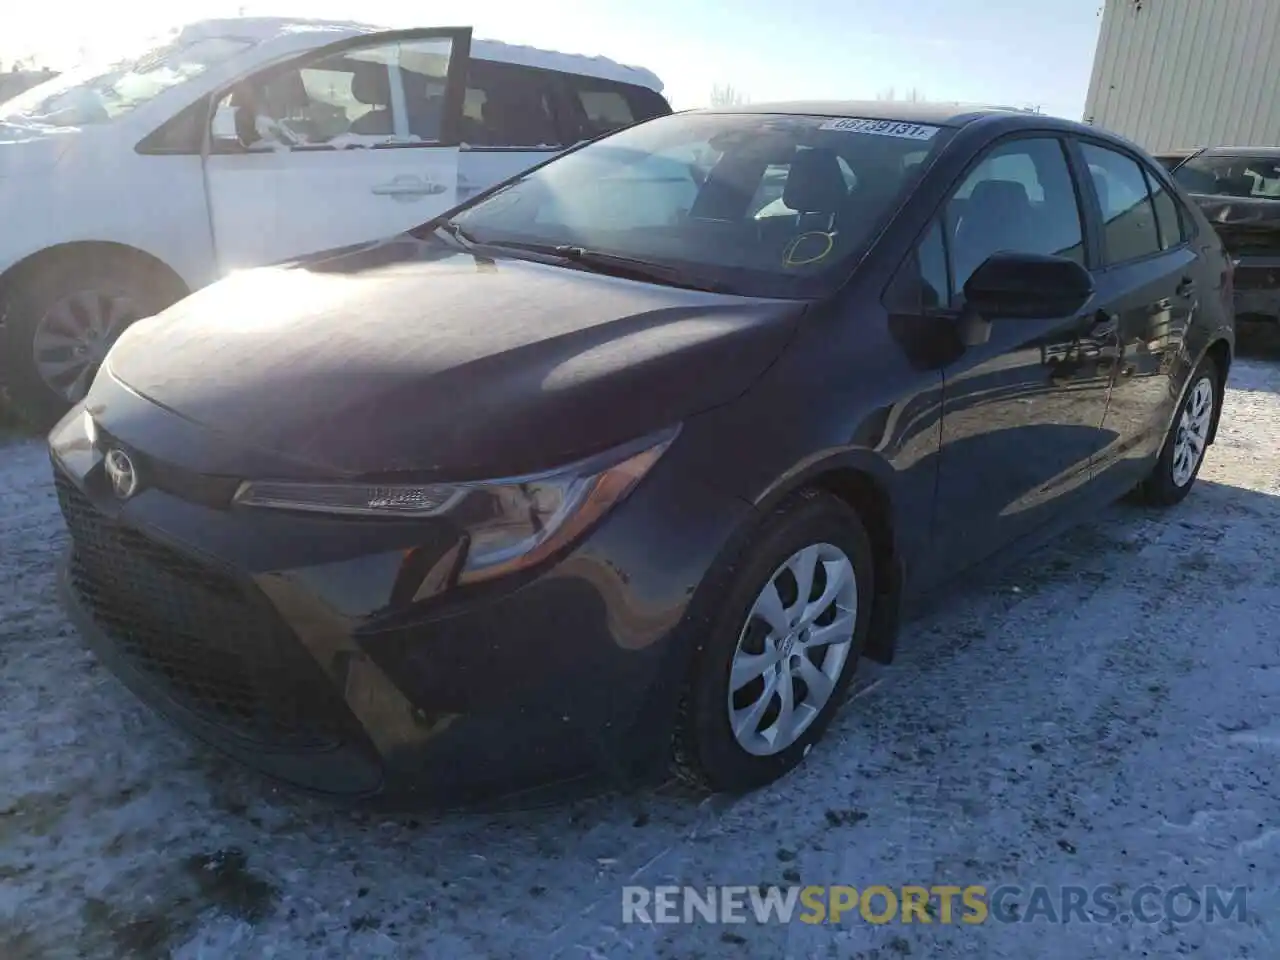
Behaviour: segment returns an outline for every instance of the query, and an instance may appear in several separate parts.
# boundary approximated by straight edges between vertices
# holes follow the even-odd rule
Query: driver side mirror
[[[984,320],[1063,319],[1078,313],[1094,294],[1094,283],[1091,274],[1076,261],[1060,256],[1025,253],[997,252],[977,268],[964,285],[965,304]]]

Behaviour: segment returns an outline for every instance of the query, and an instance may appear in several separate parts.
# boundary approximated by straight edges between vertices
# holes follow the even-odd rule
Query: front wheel
[[[124,251],[106,248],[71,253],[32,265],[15,283],[1,306],[3,322],[0,326],[0,376],[14,405],[35,428],[48,429],[69,409],[83,398],[112,344],[136,320],[154,314],[175,302],[187,293],[179,280],[166,271]]]
[[[828,725],[848,689],[869,628],[873,582],[873,560],[869,539],[855,510],[829,494],[814,492],[799,496],[778,511],[755,533],[715,603],[718,612],[700,655],[682,709],[676,740],[676,771],[685,779],[710,790],[737,791],[763,786],[797,766]]]
[[[1206,357],[1191,375],[1179,409],[1174,419],[1152,472],[1140,486],[1138,491],[1142,500],[1152,506],[1172,506],[1185,498],[1194,484],[1206,454],[1211,430],[1217,416],[1221,393],[1216,365]]]

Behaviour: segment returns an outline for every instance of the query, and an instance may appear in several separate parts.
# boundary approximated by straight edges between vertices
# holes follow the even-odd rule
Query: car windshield
[[[192,79],[211,67],[252,46],[251,41],[229,38],[205,38],[196,40],[178,40],[154,47],[142,55],[118,61],[105,68],[72,71],[29,90],[0,106],[0,122],[14,124],[35,124],[65,127],[76,127],[107,123],[133,110],[169,89]]]
[[[754,296],[810,297],[829,291],[847,275],[849,265],[918,180],[950,133],[948,129],[905,122],[799,115],[689,113],[654,119],[587,145],[521,177],[453,218],[452,223],[474,242],[561,253],[571,250],[583,265],[647,264],[682,282]]]
[[[1280,199],[1280,158],[1216,155],[1201,155],[1188,161],[1175,171],[1174,178],[1188,192],[1202,195],[1247,198]]]

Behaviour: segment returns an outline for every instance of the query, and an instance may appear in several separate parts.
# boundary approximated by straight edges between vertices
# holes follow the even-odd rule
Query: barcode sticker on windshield
[[[888,120],[876,120],[860,118],[839,118],[826,121],[818,129],[824,131],[836,131],[887,136],[915,140],[929,140],[936,134],[939,128],[935,126]]]

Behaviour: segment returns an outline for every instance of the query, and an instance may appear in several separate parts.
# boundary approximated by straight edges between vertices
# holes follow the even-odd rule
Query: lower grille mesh
[[[178,552],[103,514],[70,480],[55,470],[58,499],[72,539],[71,587],[116,649],[133,667],[193,714],[240,740],[291,752],[314,752],[336,748],[344,739],[346,708],[294,636],[253,587]]]

